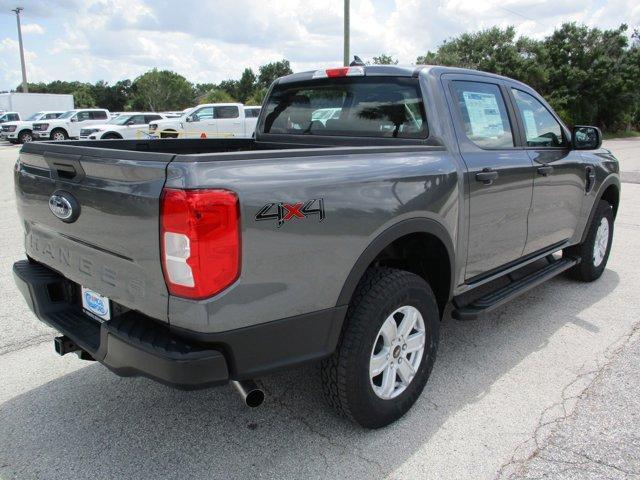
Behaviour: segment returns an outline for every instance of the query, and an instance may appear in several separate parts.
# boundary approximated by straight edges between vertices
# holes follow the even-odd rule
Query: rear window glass
[[[274,134],[323,135],[405,138],[426,138],[428,134],[425,111],[417,79],[409,78],[351,77],[276,86],[269,97],[263,122],[263,132]]]

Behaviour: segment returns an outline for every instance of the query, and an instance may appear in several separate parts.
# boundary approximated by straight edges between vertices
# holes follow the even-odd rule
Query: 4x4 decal
[[[317,215],[319,218],[318,222],[322,222],[325,218],[324,199],[318,198],[307,201],[303,205],[303,202],[293,203],[268,203],[261,208],[259,212],[255,215],[255,221],[277,220],[278,229],[286,222],[296,219],[303,219],[312,215]]]

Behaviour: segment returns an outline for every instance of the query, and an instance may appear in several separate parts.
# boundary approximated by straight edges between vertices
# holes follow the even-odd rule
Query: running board
[[[458,307],[452,311],[452,317],[459,320],[471,320],[475,319],[480,315],[490,311],[504,304],[525,292],[554,277],[579,263],[580,258],[563,258],[549,262],[546,266],[529,274],[479,298],[464,306]]]

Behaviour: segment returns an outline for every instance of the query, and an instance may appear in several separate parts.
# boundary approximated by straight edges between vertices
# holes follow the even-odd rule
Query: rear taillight
[[[210,297],[223,290],[233,283],[239,276],[241,255],[239,213],[238,199],[235,193],[225,190],[195,190],[163,189],[161,203],[161,250],[165,280],[171,294],[194,299],[200,299]]]

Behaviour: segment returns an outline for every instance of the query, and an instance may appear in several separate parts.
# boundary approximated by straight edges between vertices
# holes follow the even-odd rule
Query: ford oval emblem
[[[68,192],[60,191],[56,191],[49,197],[49,208],[55,216],[64,222],[69,223],[74,222],[78,217],[80,213],[80,206],[76,199]]]

